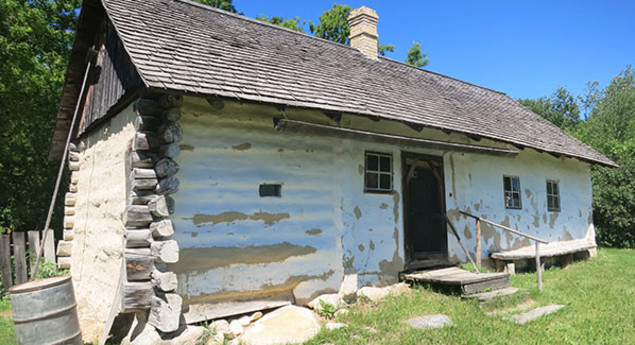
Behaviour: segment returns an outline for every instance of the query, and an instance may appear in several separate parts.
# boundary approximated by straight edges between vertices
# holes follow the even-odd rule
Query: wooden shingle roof
[[[560,154],[610,166],[615,165],[611,160],[574,138],[503,93],[416,68],[385,58],[369,59],[356,49],[209,7],[187,0],[101,0],[143,82],[151,88],[205,95],[213,95],[253,101],[358,114],[408,122],[483,137],[551,153]]]

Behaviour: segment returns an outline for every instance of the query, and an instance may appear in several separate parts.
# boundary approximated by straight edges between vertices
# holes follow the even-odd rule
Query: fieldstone
[[[161,337],[156,330],[152,325],[146,323],[145,325],[141,324],[137,325],[144,328],[138,333],[132,330],[131,334],[122,341],[122,344],[129,345],[159,345],[162,341]]]
[[[225,338],[223,333],[216,333],[211,337],[209,338],[205,344],[206,345],[223,345],[225,341]]]
[[[324,295],[320,295],[310,302],[308,304],[309,307],[316,311],[319,311],[323,309],[320,300],[326,303],[333,305],[336,310],[346,304],[339,294],[326,294]]]
[[[356,293],[358,289],[358,278],[357,274],[345,274],[343,280],[338,293],[342,298],[347,300],[352,299],[356,297]]]
[[[409,285],[405,283],[399,283],[397,284],[391,285],[385,288],[389,294],[397,295],[401,295],[405,293],[407,293],[411,290]]]
[[[249,316],[243,316],[237,320],[241,326],[245,327],[251,323],[251,317]]]
[[[259,319],[263,316],[263,313],[259,311],[250,316],[250,323],[255,321]]]
[[[447,316],[442,314],[435,314],[433,315],[426,315],[414,317],[407,321],[412,327],[420,329],[424,329],[439,328],[443,327],[447,325],[451,325],[452,323],[451,319]]]
[[[278,309],[272,312],[267,314],[246,328],[241,339],[245,344],[254,345],[263,345],[286,344],[302,343],[314,337],[320,331],[320,324],[318,319],[312,311],[306,308],[290,305]]]
[[[219,320],[212,322],[209,326],[210,329],[215,331],[218,334],[223,334],[223,335],[230,332],[230,330],[229,323],[225,320]]]
[[[174,337],[166,340],[171,344],[191,345],[195,345],[199,344],[200,340],[205,334],[208,330],[204,327],[200,326],[189,326],[183,330],[180,334]]]
[[[380,301],[388,295],[388,291],[382,288],[374,287],[363,287],[357,291],[357,296],[358,300],[361,299],[366,298],[375,303]]]
[[[340,309],[338,309],[334,314],[334,316],[338,316],[347,314],[349,311],[348,309],[344,308]]]
[[[560,309],[564,307],[564,305],[550,305],[538,308],[520,314],[514,315],[510,318],[516,323],[519,324],[525,324],[536,319],[541,317],[555,312]]]
[[[229,325],[229,332],[225,334],[226,338],[231,339],[233,339],[237,337],[242,334],[244,330],[243,326],[239,320],[233,320]]]
[[[325,328],[330,331],[345,327],[346,327],[346,324],[342,323],[333,322],[329,322],[325,324]]]

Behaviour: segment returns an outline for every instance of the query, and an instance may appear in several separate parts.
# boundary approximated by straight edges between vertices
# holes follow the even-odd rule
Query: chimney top
[[[350,34],[349,39],[351,47],[358,49],[366,56],[373,59],[378,60],[378,47],[377,49],[378,39],[377,28],[378,16],[375,11],[363,5],[362,7],[352,10],[348,18],[350,29]]]

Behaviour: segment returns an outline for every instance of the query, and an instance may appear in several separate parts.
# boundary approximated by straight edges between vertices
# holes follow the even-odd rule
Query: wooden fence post
[[[39,230],[31,230],[27,232],[28,249],[32,256],[33,254],[33,260],[35,260],[35,257],[39,251],[40,247],[40,234]],[[29,262],[29,272],[31,276],[33,272],[32,262]]]
[[[482,253],[481,232],[481,224],[480,219],[476,219],[476,263],[479,268],[481,268],[482,262]]]
[[[55,241],[54,236],[53,229],[48,229],[43,231],[48,232],[46,236],[46,240],[44,244],[44,256],[45,260],[52,263],[56,263]],[[44,236],[44,232],[42,235]]]
[[[536,264],[537,280],[538,290],[542,292],[542,269],[540,257],[540,243],[537,241],[535,241],[535,248]]]
[[[6,234],[2,234],[0,237],[0,272],[2,284],[2,288],[6,291],[13,286],[13,282],[11,264],[11,246],[10,235]]]
[[[26,282],[28,278],[27,273],[26,251],[25,232],[19,232],[15,231],[12,233],[13,245],[14,258],[15,270],[15,274],[16,284],[20,284]]]

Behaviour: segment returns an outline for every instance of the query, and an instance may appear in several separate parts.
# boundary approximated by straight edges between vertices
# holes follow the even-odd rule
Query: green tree
[[[601,243],[608,246],[635,248],[635,88],[635,71],[629,66],[617,76],[602,90],[597,90],[597,83],[593,83],[595,91],[587,94],[588,99],[592,100],[592,107],[587,121],[583,122],[575,133],[581,140],[595,148],[615,161],[621,167],[617,168],[596,167],[592,173],[594,201],[594,220]]]
[[[0,231],[11,229],[33,229],[43,227],[55,177],[55,166],[47,161],[48,146],[56,114],[73,38],[79,0],[1,0],[0,5],[0,88],[0,135],[3,141],[0,150]]]
[[[205,5],[207,5],[227,11],[233,13],[237,13],[237,11],[234,5],[233,4],[233,0],[193,0],[195,1]]]
[[[518,99],[520,103],[562,129],[569,130],[575,130],[580,121],[580,110],[575,98],[569,91],[561,87],[556,90],[548,97],[543,97],[536,99]]]
[[[407,53],[407,57],[405,63],[419,68],[428,65],[429,61],[427,57],[427,53],[421,53],[421,45],[417,42],[413,42],[413,46],[411,48]]]
[[[394,52],[395,47],[394,46],[389,44],[387,45],[380,44],[379,40],[378,42],[378,51],[379,55],[384,56],[389,52]]]
[[[321,38],[344,44],[349,45],[350,28],[348,22],[348,17],[351,11],[350,6],[346,5],[333,4],[333,8],[325,11],[322,15],[319,16],[319,24],[310,23],[310,32]]]
[[[278,16],[274,16],[270,17],[260,14],[262,15],[257,16],[256,19],[265,22],[280,26],[299,32],[304,32],[302,26],[306,22],[301,22],[300,17],[295,17],[286,19],[282,17]]]

